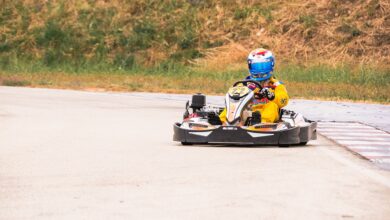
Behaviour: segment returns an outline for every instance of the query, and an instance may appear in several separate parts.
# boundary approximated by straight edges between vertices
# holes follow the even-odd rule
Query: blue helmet
[[[260,48],[253,50],[248,56],[248,66],[250,75],[250,79],[258,81],[262,81],[267,80],[272,76],[271,72],[273,71],[274,65],[274,57],[271,51],[261,48]]]

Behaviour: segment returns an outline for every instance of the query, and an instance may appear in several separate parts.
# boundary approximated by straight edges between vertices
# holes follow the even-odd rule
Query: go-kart
[[[276,123],[261,123],[261,117],[260,112],[252,112],[251,107],[255,99],[265,97],[259,97],[259,93],[256,93],[247,87],[249,84],[254,85],[261,90],[262,86],[256,81],[252,80],[236,81],[228,91],[225,97],[225,107],[206,105],[206,96],[199,93],[192,96],[192,101],[187,101],[183,117],[183,121],[174,124],[174,131],[173,140],[180,142],[184,145],[199,144],[223,144],[246,145],[277,145],[281,147],[287,147],[291,145],[305,145],[308,141],[317,139],[316,131],[317,123],[307,119],[300,114],[289,110],[281,109],[279,113],[280,117]],[[226,121],[222,123],[219,116],[226,107]]]

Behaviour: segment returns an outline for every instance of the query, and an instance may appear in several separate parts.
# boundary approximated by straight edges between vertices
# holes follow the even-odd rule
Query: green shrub
[[[136,60],[134,55],[132,54],[122,55],[124,54],[117,54],[114,60],[114,65],[119,67],[120,68],[125,70],[129,70],[133,69],[136,65]]]
[[[354,37],[358,36],[362,33],[356,26],[352,25],[350,25],[345,23],[335,29],[337,30],[335,31],[339,32],[349,35],[352,37]]]
[[[220,40],[215,40],[217,41],[205,41],[203,44],[203,48],[212,48],[221,46],[225,43],[224,42]]]
[[[246,18],[252,13],[251,8],[238,8],[234,11],[233,18],[236,20],[242,20]]]
[[[2,53],[10,51],[12,48],[10,44],[6,42],[2,42],[4,43],[0,43],[0,53]]]
[[[150,21],[143,21],[135,24],[132,34],[127,40],[129,49],[134,52],[134,51],[147,49],[148,48],[152,45],[153,40],[155,40],[157,32],[156,28],[152,22]]]
[[[266,19],[267,22],[271,22],[273,19],[272,13],[273,7],[269,6],[264,7],[258,6],[254,8],[255,13],[256,12]]]
[[[199,50],[193,49],[185,49],[187,50],[182,50],[178,51],[170,56],[170,58],[176,61],[185,61],[191,59],[199,58],[203,56],[203,55]]]
[[[298,19],[298,21],[302,24],[303,24],[306,29],[315,27],[317,24],[317,23],[316,19],[314,15],[300,15]]]

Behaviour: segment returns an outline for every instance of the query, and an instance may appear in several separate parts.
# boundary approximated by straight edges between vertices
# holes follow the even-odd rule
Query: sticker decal
[[[269,133],[260,133],[248,132],[248,134],[252,136],[254,138],[261,137],[272,136],[275,134]]]

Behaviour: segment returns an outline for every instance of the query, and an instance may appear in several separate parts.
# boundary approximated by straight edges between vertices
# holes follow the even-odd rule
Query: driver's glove
[[[250,83],[246,86],[253,91],[255,95],[256,99],[258,97],[260,90],[257,85],[253,83]]]
[[[263,97],[267,98],[269,100],[274,100],[275,96],[274,92],[273,92],[268,88],[264,88],[260,91],[260,95]]]
[[[248,83],[247,87],[252,90],[252,91],[256,89],[258,87],[253,83]]]

